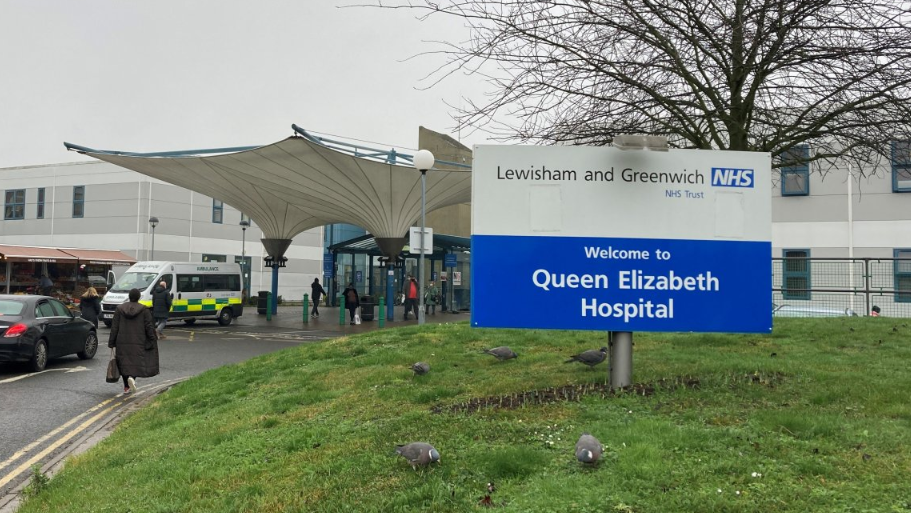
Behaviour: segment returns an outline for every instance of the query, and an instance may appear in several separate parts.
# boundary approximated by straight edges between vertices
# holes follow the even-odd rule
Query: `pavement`
[[[351,325],[346,310],[344,320],[340,322],[339,307],[319,307],[320,314],[318,318],[309,316],[309,311],[305,319],[302,305],[296,306],[278,306],[276,315],[269,316],[257,313],[256,307],[246,307],[242,316],[235,319],[231,326],[261,330],[265,333],[273,329],[277,332],[292,330],[297,331],[310,331],[327,339],[385,329],[415,325],[419,322],[412,315],[408,321],[403,319],[404,307],[396,306],[394,312],[395,320],[386,320],[381,328],[377,316],[371,321],[364,321],[359,325]],[[69,457],[85,452],[111,434],[125,417],[146,405],[160,393],[167,390],[177,382],[170,382],[151,393],[145,394],[142,399],[132,401],[129,407],[107,419],[64,450],[59,452],[42,466],[41,472],[51,477],[62,468]],[[21,492],[29,484],[27,479],[8,494],[0,497],[0,513],[14,513],[19,505]],[[434,324],[465,321],[470,319],[469,312],[450,313],[441,311],[438,305],[436,315],[425,315],[425,324]],[[373,312],[378,316],[378,308]],[[171,326],[178,326],[172,322]]]
[[[302,305],[295,306],[279,306],[276,313],[269,320],[266,315],[258,314],[256,307],[245,307],[244,314],[235,320],[231,325],[269,328],[268,327],[299,330],[306,329],[328,332],[335,332],[342,336],[373,331],[379,329],[378,309],[374,309],[375,319],[371,321],[364,321],[359,325],[351,325],[347,310],[343,322],[339,321],[339,308],[320,306],[319,311],[321,315],[317,318],[310,317],[308,313],[305,319]],[[466,311],[456,313],[442,312],[438,305],[436,314],[425,314],[425,324],[433,324],[466,321],[470,320],[470,313]],[[393,328],[419,324],[412,314],[407,321],[403,319],[404,311],[404,306],[396,306],[394,310],[394,321],[386,320],[384,328]]]

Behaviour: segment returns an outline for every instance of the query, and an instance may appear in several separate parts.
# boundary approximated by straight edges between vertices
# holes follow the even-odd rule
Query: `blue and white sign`
[[[443,262],[444,267],[457,267],[457,255],[453,253],[448,253],[444,255],[444,264]]]
[[[324,255],[323,266],[323,272],[324,276],[329,277],[334,276],[334,266],[333,261],[331,255]]]
[[[483,327],[641,331],[770,332],[772,326],[771,239],[771,159],[768,153],[685,150],[660,152],[591,147],[481,146],[474,148],[472,199],[472,326]]]

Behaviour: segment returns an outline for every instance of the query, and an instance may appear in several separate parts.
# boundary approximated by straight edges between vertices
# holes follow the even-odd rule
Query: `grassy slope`
[[[700,389],[660,389],[652,396],[587,397],[580,402],[533,405],[513,410],[488,409],[478,413],[431,414],[432,405],[460,403],[470,398],[605,380],[606,363],[594,369],[562,363],[567,355],[606,344],[604,333],[471,329],[465,324],[392,329],[290,349],[208,373],[178,386],[132,417],[95,449],[72,460],[43,493],[28,501],[20,512],[373,511],[474,511],[488,481],[497,483],[492,499],[504,511],[570,512],[597,511],[661,512],[678,511],[904,511],[911,506],[911,329],[898,320],[863,319],[778,319],[773,335],[635,334],[634,371],[636,382],[655,382],[664,377],[693,376],[701,381]],[[432,442],[442,454],[441,464],[417,473],[392,453],[395,443]],[[573,459],[573,446],[582,430],[595,434],[605,446],[605,457],[598,467],[583,467]],[[498,362],[480,350],[505,343],[521,354],[518,360]],[[412,380],[409,366],[420,359],[432,364],[430,374]]]

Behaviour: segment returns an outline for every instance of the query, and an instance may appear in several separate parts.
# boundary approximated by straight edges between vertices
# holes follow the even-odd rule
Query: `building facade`
[[[245,256],[250,270],[247,280],[253,296],[258,290],[271,290],[271,269],[262,265],[267,254],[260,242],[262,234],[254,222],[232,207],[210,197],[172,185],[108,163],[95,161],[64,164],[0,169],[0,189],[3,193],[3,216],[0,220],[0,243],[19,245],[120,250],[140,261],[149,260],[242,262]],[[297,235],[286,254],[288,261],[280,271],[279,295],[286,299],[299,300],[308,292],[314,277],[322,277],[323,228],[316,228]],[[240,224],[243,219],[251,222],[246,229]],[[149,221],[152,217],[159,219],[154,228]]]

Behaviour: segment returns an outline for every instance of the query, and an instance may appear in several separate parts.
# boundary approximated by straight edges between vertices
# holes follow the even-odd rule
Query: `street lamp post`
[[[425,210],[426,172],[433,167],[435,160],[434,156],[429,150],[418,150],[413,157],[413,166],[421,172],[421,221],[420,244],[419,269],[418,268],[419,280],[419,301],[418,322],[419,326],[425,323],[424,289],[425,285],[423,276],[424,268],[425,240]]]
[[[245,232],[248,227],[250,227],[250,221],[242,218],[239,224],[242,229],[242,259],[243,279],[244,281],[243,286],[246,290],[249,287],[247,282],[249,271],[247,267],[245,252]],[[246,292],[249,294],[249,291]]]
[[[153,216],[149,218],[149,223],[151,226],[152,233],[151,236],[151,248],[149,260],[154,260],[154,253],[155,229],[160,220],[156,217]]]

